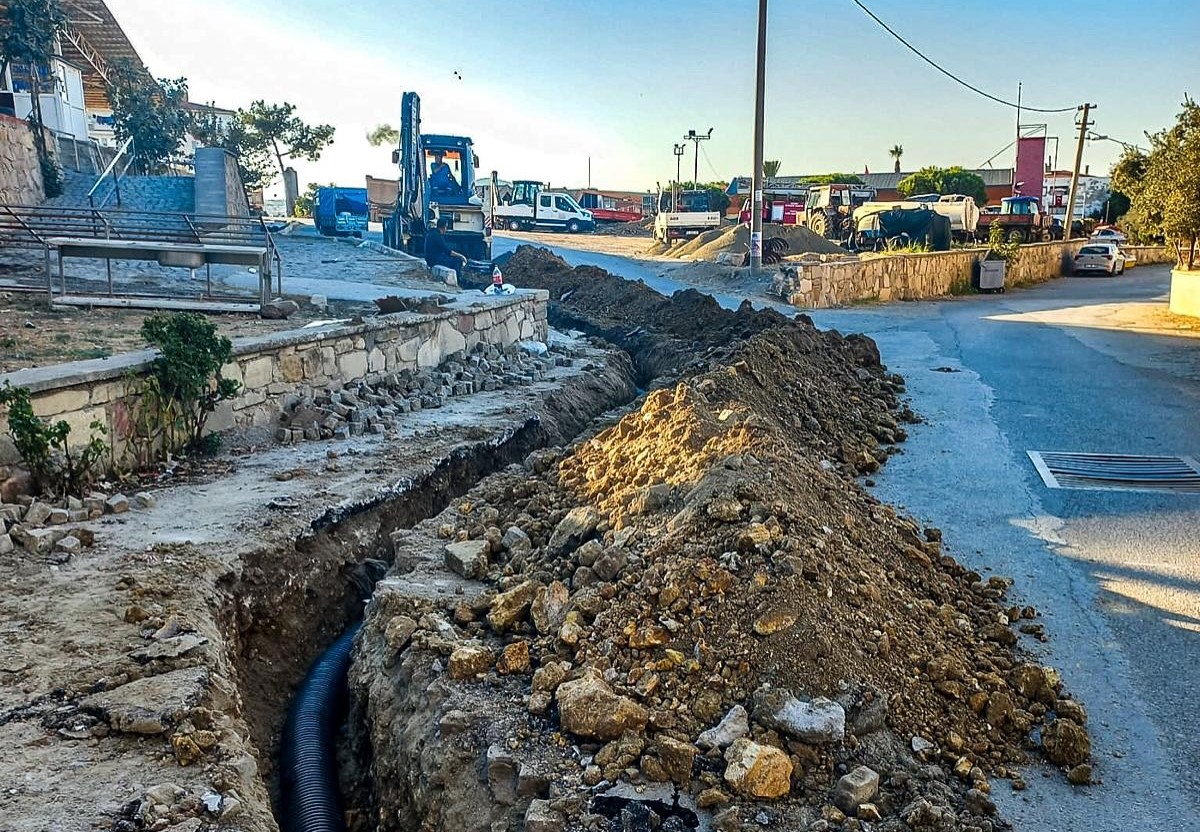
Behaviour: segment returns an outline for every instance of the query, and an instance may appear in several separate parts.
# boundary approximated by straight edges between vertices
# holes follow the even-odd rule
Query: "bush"
[[[69,444],[70,425],[62,420],[51,424],[37,417],[33,411],[30,390],[22,387],[12,387],[7,381],[0,391],[0,405],[8,406],[8,424],[11,437],[38,490],[59,495],[73,494],[81,495],[94,479],[100,461],[109,449],[103,438],[107,428],[98,421],[93,421],[90,426],[92,434],[84,448],[73,451]]]
[[[44,192],[47,199],[59,196],[63,193],[63,176],[61,170],[55,160],[48,155],[40,158],[40,167],[42,176]]]

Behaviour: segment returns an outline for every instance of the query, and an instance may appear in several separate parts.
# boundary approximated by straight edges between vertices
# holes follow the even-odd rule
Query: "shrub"
[[[10,435],[24,463],[28,467],[36,488],[59,495],[82,494],[94,479],[99,463],[109,450],[103,438],[107,430],[101,422],[93,421],[90,426],[92,433],[86,445],[73,451],[69,443],[70,426],[66,421],[46,422],[36,416],[32,407],[30,391],[26,388],[11,386],[7,381],[0,391],[0,405],[8,406],[8,422]]]

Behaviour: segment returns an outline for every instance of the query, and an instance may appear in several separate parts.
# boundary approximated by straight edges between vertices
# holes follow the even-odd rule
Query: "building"
[[[1073,217],[1077,220],[1082,219],[1094,213],[1103,212],[1112,190],[1110,177],[1089,175],[1086,168],[1080,175]],[[1072,175],[1072,171],[1048,171],[1045,176],[1043,198],[1043,204],[1047,212],[1061,221],[1065,215]]]
[[[10,66],[0,79],[0,112],[26,119],[31,112],[35,73],[44,124],[59,137],[84,142],[91,140],[102,146],[115,146],[112,111],[107,92],[111,65],[118,60],[127,59],[149,78],[145,65],[103,0],[72,0],[61,5],[68,22],[49,66],[33,68],[19,64]],[[0,0],[0,15],[7,10],[7,2]]]
[[[218,129],[227,131],[237,117],[237,111],[218,107],[213,103],[203,104],[188,101],[182,106],[191,118],[202,123],[210,123]],[[190,133],[185,136],[184,141],[180,148],[181,154],[184,158],[190,158],[194,156],[195,148],[204,144]]]
[[[1001,199],[1012,195],[1013,168],[985,168],[970,171],[980,176],[984,181],[989,204],[999,204]],[[898,183],[914,172],[857,173],[864,185],[874,188],[880,201],[888,201],[902,199],[897,189]],[[764,193],[785,196],[806,192],[810,185],[802,183],[819,175],[812,174],[799,176],[779,176],[768,179],[764,185]],[[736,177],[726,192],[740,209],[742,201],[735,198],[749,196],[751,184],[750,177]]]

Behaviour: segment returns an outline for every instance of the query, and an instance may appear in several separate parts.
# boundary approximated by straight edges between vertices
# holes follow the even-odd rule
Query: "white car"
[[[1077,275],[1087,272],[1102,272],[1110,276],[1120,275],[1125,271],[1126,258],[1115,242],[1100,242],[1088,241],[1074,257],[1073,266],[1073,274]]]
[[[1114,227],[1106,227],[1094,231],[1090,238],[1091,242],[1111,242],[1119,245],[1124,244],[1127,240],[1126,235],[1118,229]]]

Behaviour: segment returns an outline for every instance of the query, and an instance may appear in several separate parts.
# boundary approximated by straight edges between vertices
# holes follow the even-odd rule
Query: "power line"
[[[876,15],[859,0],[851,1],[896,39],[921,59],[939,72],[957,83],[986,98],[993,101],[1015,109],[1018,105],[990,94],[974,86],[945,69],[926,56]],[[1076,106],[1050,109],[1032,107],[1021,105],[1019,109],[1028,111],[1046,113],[1059,113],[1072,112],[1078,109]]]
[[[715,168],[707,154],[706,150],[701,147],[701,153],[706,163],[707,164],[716,180],[720,180],[721,176]]]

